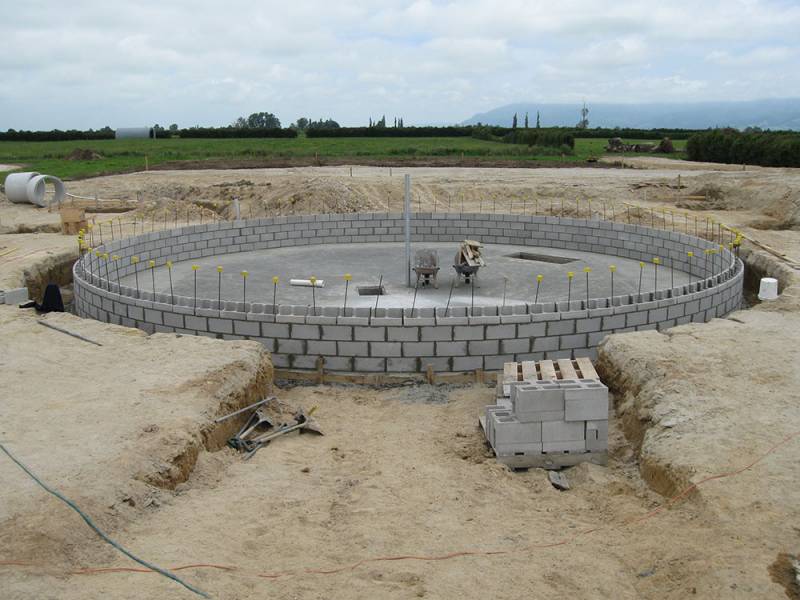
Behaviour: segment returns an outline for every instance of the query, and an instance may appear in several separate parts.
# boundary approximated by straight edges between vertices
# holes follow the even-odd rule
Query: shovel
[[[249,460],[260,448],[276,438],[293,431],[299,431],[300,434],[306,431],[312,432],[321,435],[325,435],[316,423],[311,417],[318,407],[314,406],[310,410],[307,416],[302,409],[295,415],[295,423],[285,425],[274,432],[249,440],[253,447],[243,459]]]

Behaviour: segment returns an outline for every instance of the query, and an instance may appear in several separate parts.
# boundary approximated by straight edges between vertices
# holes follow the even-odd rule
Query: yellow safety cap
[[[344,274],[344,280],[349,282],[350,281],[352,280],[352,275],[348,273]]]
[[[165,264],[166,264],[167,268],[171,269],[173,265],[173,262],[171,260],[167,260]]]
[[[640,261],[639,264],[640,268],[644,268],[645,264],[643,261]]]
[[[653,258],[653,263],[657,265],[661,263],[660,258],[656,257]]]
[[[570,277],[570,279],[574,277],[574,272],[570,271],[566,273],[569,279]]]
[[[616,272],[616,265],[613,265],[613,264],[609,266],[610,271],[614,272],[615,270]]]
[[[245,270],[244,270],[240,273],[243,278],[247,278],[249,274],[249,272]]]
[[[590,273],[592,269],[588,266],[587,266],[583,268],[583,272],[586,273]]]
[[[536,278],[537,282],[541,282],[543,280],[544,276],[545,275],[539,274]]]
[[[149,260],[149,262],[148,263],[150,268],[154,268],[156,264],[155,260]]]
[[[139,262],[139,257],[137,256],[132,256],[131,259],[131,263],[136,264]]]
[[[279,281],[279,277],[277,276],[273,276],[272,280],[273,284],[277,284]]]
[[[692,251],[688,251],[690,252],[687,252],[688,257],[691,258],[695,255],[694,254]]]
[[[112,260],[116,261],[117,260],[120,258],[118,255],[112,255]]]
[[[192,267],[191,267],[193,271],[196,271],[200,269],[199,265],[192,265]]]
[[[314,276],[311,276],[309,279],[310,282],[315,283],[317,280],[318,279]]]
[[[223,267],[221,266],[217,266],[216,269],[218,273],[222,273],[223,271]]]

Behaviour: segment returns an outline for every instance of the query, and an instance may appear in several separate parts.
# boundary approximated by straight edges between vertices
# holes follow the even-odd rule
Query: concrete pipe
[[[59,178],[48,175],[37,175],[29,180],[26,187],[27,195],[30,202],[41,207],[47,207],[48,203],[45,199],[46,183],[52,183],[54,188],[54,196],[50,203],[54,203],[60,205],[65,196],[65,188],[63,183]]]
[[[23,172],[21,173],[13,173],[8,175],[5,180],[5,193],[9,201],[13,203],[30,203],[27,191],[27,185],[30,180],[39,175],[39,172]]]

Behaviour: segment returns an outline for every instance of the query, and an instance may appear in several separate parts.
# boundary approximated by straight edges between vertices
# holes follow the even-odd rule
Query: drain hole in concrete
[[[357,289],[359,296],[386,295],[386,290],[384,286],[376,286],[358,286]]]
[[[517,252],[505,256],[511,258],[541,262],[560,264],[565,264],[577,261],[577,258],[548,255],[525,252]]]

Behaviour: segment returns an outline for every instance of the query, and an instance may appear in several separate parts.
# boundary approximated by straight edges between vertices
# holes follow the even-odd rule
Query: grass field
[[[230,161],[234,163],[282,161],[318,159],[363,161],[374,160],[395,161],[449,158],[494,161],[584,162],[590,157],[603,155],[606,139],[577,139],[574,154],[562,156],[557,149],[531,149],[524,145],[506,144],[463,137],[445,138],[313,138],[299,137],[294,139],[199,139],[111,140],[53,142],[0,142],[0,164],[21,164],[27,170],[33,170],[67,179],[80,178],[106,174],[144,170],[146,161],[150,167],[174,161]],[[89,149],[103,158],[93,160],[69,160],[65,158],[76,149]],[[676,141],[676,149],[683,150],[686,142]],[[672,156],[682,158],[682,152]],[[0,180],[6,176],[0,171]]]

